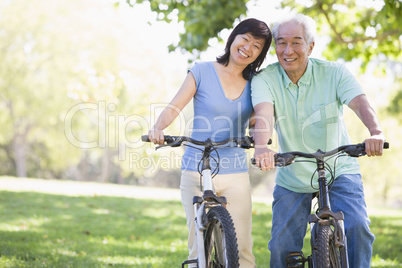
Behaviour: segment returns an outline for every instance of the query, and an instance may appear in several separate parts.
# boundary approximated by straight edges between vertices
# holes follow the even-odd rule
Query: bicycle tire
[[[207,215],[209,224],[204,234],[206,262],[208,268],[219,268],[217,267],[235,268],[239,267],[238,245],[233,222],[229,213],[224,207],[218,206],[210,209]]]
[[[318,229],[316,235],[316,243],[314,247],[315,255],[315,262],[317,267],[328,268],[341,268],[341,264],[339,248],[335,246],[334,238],[334,234],[332,229],[330,225],[323,225],[319,224]]]

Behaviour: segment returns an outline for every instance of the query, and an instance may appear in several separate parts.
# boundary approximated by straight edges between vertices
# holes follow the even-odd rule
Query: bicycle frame
[[[183,268],[187,264],[197,264],[197,267],[203,268],[211,263],[215,266],[217,264],[222,266],[224,262],[225,267],[238,267],[238,252],[236,235],[231,217],[226,208],[226,198],[222,196],[218,197],[215,192],[212,181],[213,175],[210,163],[211,158],[210,154],[220,146],[231,147],[239,147],[245,149],[254,148],[254,142],[252,138],[248,136],[237,138],[230,138],[224,141],[214,142],[210,139],[203,141],[198,141],[189,137],[181,136],[172,136],[164,135],[164,144],[158,146],[156,149],[166,146],[176,147],[180,146],[183,142],[187,142],[204,147],[202,161],[200,188],[202,196],[193,196],[193,203],[195,216],[194,220],[197,250],[197,259],[187,260],[182,263]],[[143,135],[141,139],[145,142],[150,142],[147,135]],[[223,237],[218,234],[218,238],[215,238],[215,231],[222,233]],[[217,163],[219,168],[219,156]],[[271,144],[271,139],[267,144]],[[230,143],[235,143],[231,145],[226,145]],[[227,249],[225,245],[229,245]]]
[[[309,215],[308,221],[310,225],[311,235],[311,240],[312,256],[305,257],[301,251],[295,252],[290,252],[287,258],[287,263],[288,267],[304,267],[305,262],[308,262],[309,267],[318,268],[320,264],[318,263],[317,254],[322,254],[322,252],[318,253],[315,249],[319,249],[323,242],[316,242],[320,240],[316,237],[317,233],[322,239],[322,235],[325,231],[327,235],[325,239],[331,240],[330,245],[329,253],[336,261],[330,258],[330,262],[334,261],[338,267],[347,268],[349,267],[347,252],[347,244],[344,226],[344,215],[342,211],[332,212],[329,199],[329,193],[325,169],[325,157],[336,155],[343,153],[352,157],[357,157],[365,155],[365,145],[362,143],[353,145],[344,145],[328,152],[324,152],[320,150],[312,154],[300,152],[290,152],[275,155],[275,165],[281,167],[289,165],[293,163],[296,157],[313,158],[316,160],[318,177],[318,208],[317,213]],[[339,249],[339,256],[334,257],[331,245]],[[389,149],[389,143],[385,142],[382,148]],[[324,226],[330,226],[330,230]]]
[[[252,148],[253,144],[252,138],[246,137],[244,142],[236,139],[229,139],[225,141],[218,142],[214,142],[210,139],[203,141],[198,141],[188,137],[180,136],[165,136],[165,140],[166,144],[158,146],[156,149],[165,146],[177,147],[181,145],[182,142],[186,141],[196,145],[200,145],[204,147],[203,152],[200,184],[200,188],[202,196],[193,196],[194,215],[195,215],[194,221],[197,251],[197,259],[187,260],[182,263],[183,268],[187,264],[192,264],[196,263],[198,268],[206,268],[211,256],[206,254],[206,243],[210,243],[209,236],[205,237],[204,236],[211,226],[210,224],[209,213],[214,209],[212,214],[218,213],[216,208],[221,207],[225,208],[227,202],[225,196],[218,197],[215,192],[212,181],[212,174],[210,162],[210,155],[218,146],[227,144],[232,141],[242,148]],[[230,223],[226,220],[224,224],[226,229],[225,234],[230,229],[232,232],[228,241],[236,243],[236,251],[237,249],[237,245],[234,228],[230,218]],[[230,259],[231,263],[238,257],[236,252],[234,256],[232,253]],[[149,141],[147,136],[142,136],[143,141]],[[226,210],[226,214],[224,217],[230,216]],[[226,262],[229,260],[225,259],[223,260]],[[231,228],[227,226],[231,224]]]

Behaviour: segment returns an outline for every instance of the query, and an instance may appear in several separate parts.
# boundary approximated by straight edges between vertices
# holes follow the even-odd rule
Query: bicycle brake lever
[[[180,147],[181,146],[181,142],[175,142],[173,143],[167,144],[167,146],[174,147]]]
[[[274,158],[275,162],[275,166],[282,167],[288,166],[288,165],[292,164],[295,158],[295,156],[289,154],[283,153],[285,154],[275,154]]]
[[[168,143],[157,146],[155,149],[156,150],[160,149],[160,148],[169,146],[172,147],[177,147],[181,146],[181,141],[175,141],[177,142]]]
[[[349,148],[345,149],[344,152],[348,155],[352,157],[358,157],[366,155],[364,142],[353,146],[349,146]]]

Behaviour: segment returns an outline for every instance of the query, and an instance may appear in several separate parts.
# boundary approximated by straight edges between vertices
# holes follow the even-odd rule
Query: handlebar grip
[[[150,142],[149,137],[148,139],[148,135],[142,135],[141,138],[142,141],[145,142]]]
[[[383,148],[385,149],[389,149],[389,143],[388,142],[384,142]]]
[[[385,149],[389,149],[389,142],[384,142],[383,147]],[[365,143],[362,143],[363,149],[365,149]]]

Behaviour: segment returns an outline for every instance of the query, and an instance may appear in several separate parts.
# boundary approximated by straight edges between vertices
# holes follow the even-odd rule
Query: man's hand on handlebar
[[[254,156],[256,163],[256,165],[262,170],[267,171],[273,169],[275,165],[274,154],[275,156],[276,152],[267,148],[257,148],[256,147]]]
[[[382,133],[378,135],[373,135],[365,140],[364,143],[367,156],[371,157],[372,156],[381,156],[383,153],[383,148],[385,140],[385,137]]]

